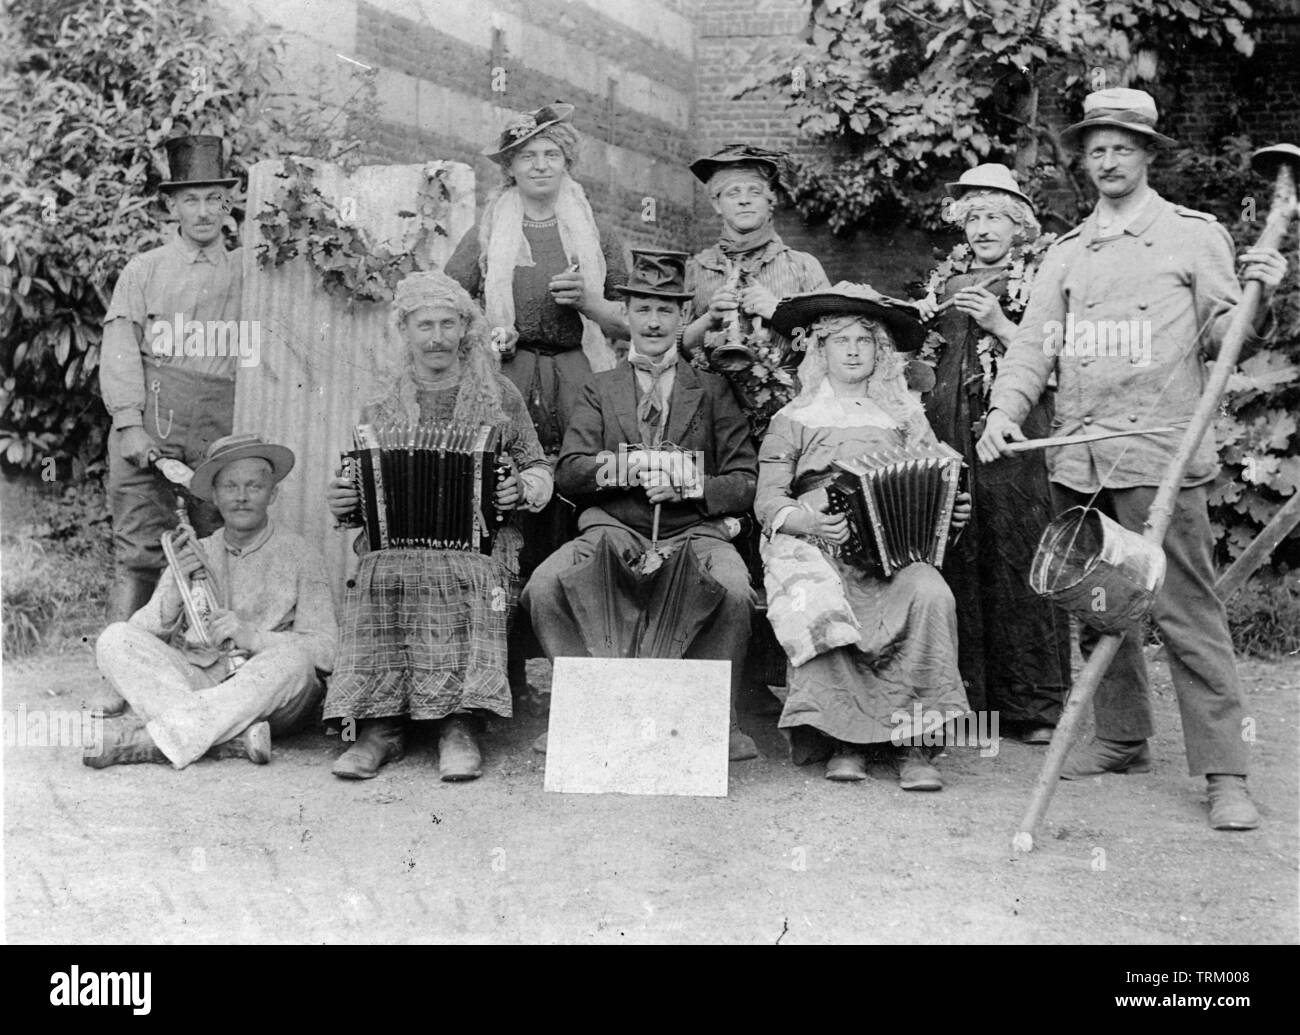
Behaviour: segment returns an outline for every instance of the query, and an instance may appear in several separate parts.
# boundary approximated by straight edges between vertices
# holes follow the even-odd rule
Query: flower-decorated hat
[[[496,145],[485,148],[482,154],[501,165],[508,165],[512,154],[522,144],[545,131],[549,127],[569,120],[575,110],[572,104],[556,102],[518,116],[506,124]]]

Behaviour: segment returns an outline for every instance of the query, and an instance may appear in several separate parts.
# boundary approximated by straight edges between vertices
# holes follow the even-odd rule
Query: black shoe
[[[355,743],[336,760],[331,770],[334,775],[347,779],[367,779],[375,777],[382,766],[392,761],[398,761],[404,756],[405,744],[404,722],[399,718],[360,720],[358,737]]]

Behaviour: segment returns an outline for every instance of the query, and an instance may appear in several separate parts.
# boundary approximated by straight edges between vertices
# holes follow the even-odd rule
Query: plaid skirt
[[[512,697],[506,674],[507,627],[521,588],[513,564],[503,563],[503,552],[517,557],[517,543],[501,543],[491,556],[471,552],[427,549],[391,549],[367,552],[345,594],[338,656],[324,705],[324,719],[403,717],[431,721],[455,712],[480,709],[508,718],[512,713]]]

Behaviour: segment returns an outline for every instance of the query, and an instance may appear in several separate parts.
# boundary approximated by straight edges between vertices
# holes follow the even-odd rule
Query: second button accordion
[[[357,425],[354,438],[355,449],[342,455],[360,498],[360,517],[370,549],[430,548],[490,553],[498,529],[506,517],[495,509],[496,483],[509,467],[500,463],[501,433],[497,426],[443,422]]]
[[[852,459],[834,461],[840,472],[827,486],[830,513],[844,513],[848,519],[849,539],[839,547],[839,554],[845,561],[888,578],[902,568],[917,561],[941,567],[947,546],[963,460],[960,454],[942,442],[925,445],[880,449]]]

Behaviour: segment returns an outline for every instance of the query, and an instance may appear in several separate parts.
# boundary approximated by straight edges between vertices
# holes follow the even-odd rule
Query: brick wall
[[[685,168],[692,158],[736,139],[807,156],[826,153],[826,145],[799,137],[780,97],[756,94],[736,99],[739,83],[764,67],[757,56],[801,34],[808,23],[811,0],[292,0],[225,0],[236,11],[256,10],[294,39],[288,62],[296,73],[322,67],[332,72],[341,98],[348,70],[337,53],[379,68],[380,117],[367,136],[365,156],[375,161],[407,162],[433,157],[465,161],[475,168],[480,198],[500,181],[499,169],[478,154],[512,112],[560,98],[578,106],[573,123],[585,136],[578,174],[598,215],[619,229],[627,242],[697,249],[717,238],[718,224],[705,193]],[[1193,48],[1175,66],[1161,69],[1160,96],[1170,134],[1191,146],[1210,147],[1226,133],[1246,130],[1262,141],[1300,141],[1300,0],[1257,0],[1259,45],[1252,60],[1207,47]],[[949,245],[910,231],[834,236],[823,226],[807,227],[792,209],[778,212],[778,228],[788,244],[819,256],[831,279],[865,280],[899,294],[931,264],[935,248]],[[655,222],[642,222],[643,199],[654,198]],[[506,70],[506,91],[493,89],[493,69]]]

